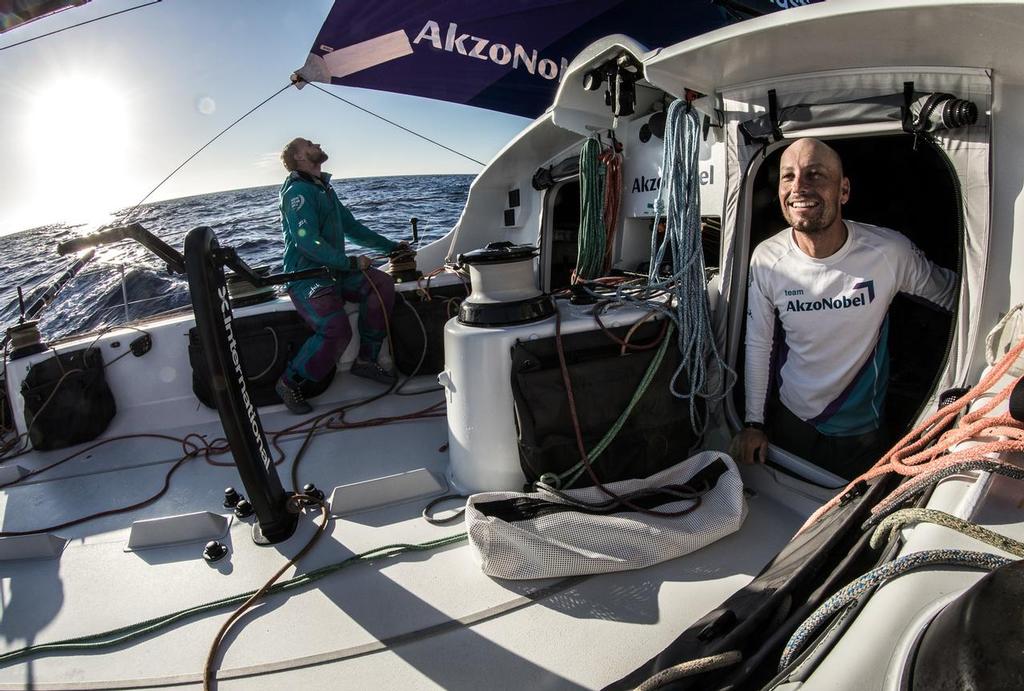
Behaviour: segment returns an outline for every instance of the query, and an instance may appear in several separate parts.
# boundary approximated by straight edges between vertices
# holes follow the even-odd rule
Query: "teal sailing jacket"
[[[284,272],[293,272],[311,268],[328,267],[336,279],[345,279],[354,270],[345,249],[346,237],[361,246],[387,253],[394,251],[397,243],[371,230],[357,220],[341,202],[330,184],[331,174],[323,173],[320,181],[307,174],[292,171],[280,190],[280,209],[285,246],[283,262]],[[318,290],[334,283],[332,277],[292,281],[288,288],[297,294],[307,297]]]

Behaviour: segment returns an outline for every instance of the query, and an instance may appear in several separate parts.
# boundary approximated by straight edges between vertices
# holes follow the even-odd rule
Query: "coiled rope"
[[[578,236],[577,263],[573,278],[573,283],[586,279],[595,279],[603,274],[607,241],[604,219],[605,193],[605,169],[601,162],[601,146],[597,139],[592,137],[585,141],[581,150],[579,159],[580,199],[580,220]]]
[[[801,529],[805,530],[838,504],[845,493],[855,485],[892,473],[908,476],[927,477],[964,462],[988,458],[994,463],[1019,470],[1019,466],[996,455],[1024,453],[1024,425],[1008,414],[988,416],[994,409],[1008,399],[1019,379],[1014,380],[974,411],[963,416],[955,427],[949,429],[959,414],[971,404],[989,395],[990,389],[1014,364],[1024,351],[1024,340],[1020,341],[989,372],[981,381],[962,397],[937,411],[904,437],[870,469],[850,482],[846,490],[839,493],[810,517]],[[873,508],[873,514],[891,505],[891,495]],[[969,441],[976,443],[956,451],[952,448]]]
[[[858,601],[881,583],[920,567],[938,565],[967,567],[992,570],[1012,562],[1013,560],[988,553],[953,549],[942,549],[916,552],[887,563],[868,572],[840,590],[822,604],[798,628],[785,646],[779,664],[779,670],[785,670],[806,646],[814,634],[835,615]]]
[[[615,302],[642,306],[655,311],[673,323],[681,361],[671,380],[670,389],[673,395],[689,402],[690,424],[696,432],[702,433],[707,426],[707,416],[699,402],[711,403],[722,399],[735,384],[737,377],[719,353],[711,322],[711,311],[706,286],[701,227],[698,155],[701,132],[698,115],[681,100],[670,104],[667,115],[662,166],[663,177],[656,203],[650,250],[651,257],[647,288],[638,294],[634,294],[634,286],[621,285],[616,289]],[[673,273],[666,277],[660,276],[660,268],[666,257],[670,258]],[[665,240],[659,244],[657,229],[663,217],[666,222]],[[684,371],[688,379],[686,388],[681,390]]]

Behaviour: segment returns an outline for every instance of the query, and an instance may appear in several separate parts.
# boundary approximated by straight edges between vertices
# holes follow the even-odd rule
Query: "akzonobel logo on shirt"
[[[811,301],[797,299],[787,300],[786,312],[808,312],[847,309],[864,306],[873,302],[875,295],[873,279],[854,284],[851,294],[822,298]],[[784,293],[788,296],[802,296],[804,291],[800,289],[791,290],[787,289]]]

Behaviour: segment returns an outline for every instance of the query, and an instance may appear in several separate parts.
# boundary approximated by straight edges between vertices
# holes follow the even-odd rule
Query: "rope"
[[[784,670],[805,647],[816,632],[836,614],[857,602],[880,584],[914,569],[930,565],[961,566],[991,570],[1013,562],[1007,558],[987,553],[962,550],[942,549],[917,552],[887,563],[868,572],[840,590],[819,606],[811,616],[801,624],[785,646],[779,665],[779,671]]]
[[[603,221],[607,236],[602,267],[602,273],[607,274],[611,269],[614,244],[621,204],[622,189],[622,173],[623,159],[622,154],[617,151],[618,143],[613,140],[613,148],[601,154],[600,160],[605,170],[605,181],[603,215]]]
[[[724,398],[736,382],[736,374],[723,360],[714,337],[707,294],[701,228],[698,156],[701,133],[698,114],[677,99],[668,109],[662,167],[663,177],[656,205],[650,250],[651,259],[646,288],[639,294],[633,294],[635,287],[627,284],[616,287],[615,300],[625,304],[637,304],[656,311],[674,324],[681,362],[671,378],[670,390],[675,397],[688,401],[690,422],[693,429],[702,434],[707,424],[707,416],[698,405],[699,400],[714,402]],[[671,258],[672,276],[660,277],[659,272],[666,255]],[[666,222],[665,240],[659,245],[657,229],[663,217]],[[688,389],[680,390],[680,379],[685,371],[688,378]]]
[[[163,179],[152,189],[130,210],[121,223],[126,225],[140,206],[153,194],[174,175],[184,167],[203,151],[223,135],[247,117],[287,89],[291,87],[292,83],[289,83],[265,99],[238,118],[226,127],[192,154]]]
[[[735,650],[684,662],[665,669],[652,676],[636,687],[635,691],[652,691],[677,680],[720,669],[737,664],[743,660],[741,652]]]
[[[421,513],[422,518],[431,525],[439,526],[451,523],[461,519],[465,513],[465,506],[458,509],[451,515],[441,518],[435,517],[431,512],[436,505],[444,501],[451,500],[461,500],[468,499],[468,495],[454,494],[446,494],[431,500],[424,508]]]
[[[953,429],[949,429],[962,411],[971,404],[982,399],[1024,352],[1023,338],[964,396],[937,411],[906,435],[870,469],[851,481],[847,487],[815,512],[801,528],[801,533],[838,504],[842,496],[857,483],[864,482],[892,473],[908,476],[928,476],[963,462],[981,459],[991,454],[1024,453],[1024,425],[1008,414],[987,416],[1009,397],[1019,379],[1012,381],[977,409],[963,416]],[[954,452],[952,448],[967,441],[988,440]],[[1014,464],[997,457],[994,462],[1016,468]],[[874,509],[891,501],[892,494]]]
[[[311,538],[304,547],[273,575],[260,589],[255,592],[241,605],[232,614],[222,625],[211,644],[204,666],[203,681],[203,691],[208,691],[212,688],[211,684],[215,679],[216,672],[214,665],[218,651],[226,633],[236,621],[262,597],[266,594],[285,571],[294,565],[313,548],[325,531],[329,518],[329,510],[324,500],[298,493],[288,498],[288,510],[294,513],[300,513],[305,503],[311,501],[321,509],[321,522]]]
[[[593,484],[597,488],[611,500],[603,505],[621,505],[644,515],[671,518],[683,516],[697,509],[702,501],[702,494],[711,488],[706,487],[702,490],[687,489],[686,495],[680,497],[695,502],[690,506],[678,511],[662,511],[644,508],[629,500],[636,494],[619,495],[605,486],[597,475],[584,445],[574,394],[565,355],[561,334],[561,317],[556,305],[555,314],[555,342],[563,385],[565,389],[576,443],[582,464]],[[543,483],[539,483],[544,490],[553,493],[561,498],[574,502],[578,507],[586,503],[569,498]],[[675,488],[661,488],[661,490],[672,492]],[[598,504],[590,504],[592,508]]]
[[[601,146],[596,138],[588,138],[582,146],[579,158],[580,200],[580,222],[578,234],[577,261],[573,282],[583,279],[595,279],[603,273],[607,242],[604,214],[605,208],[604,191],[605,193],[604,168],[601,162]]]
[[[919,475],[903,483],[886,498],[872,509],[873,514],[865,523],[862,529],[866,530],[876,525],[889,515],[896,511],[900,504],[919,494],[929,487],[948,477],[972,471],[979,471],[998,474],[1024,481],[1024,470],[1000,461],[988,460],[976,460],[958,463],[943,468],[935,472]]]
[[[6,50],[66,31],[112,17],[156,4],[163,0],[151,0],[153,1],[115,12],[46,33],[15,43],[0,48],[0,51]]]
[[[897,511],[886,518],[876,527],[870,542],[872,548],[877,549],[893,538],[905,524],[926,522],[936,524],[951,529],[1003,551],[1024,558],[1024,543],[1003,535],[939,510],[920,508],[910,508]]]
[[[482,166],[487,165],[482,162],[428,137],[384,117],[376,113],[356,104],[313,83],[300,79],[298,80],[348,105],[428,142],[468,160]]]
[[[0,654],[0,667],[45,652],[73,653],[106,649],[150,635],[179,622],[203,614],[243,603],[259,591],[254,590],[191,607],[144,621],[103,632],[41,644],[37,644]],[[350,557],[341,561],[272,585],[264,592],[264,596],[286,592],[305,587],[339,571],[359,563],[367,563],[411,552],[429,551],[457,543],[467,539],[466,532],[417,544],[400,543],[384,545]]]
[[[595,463],[598,458],[607,448],[617,435],[631,414],[637,403],[642,399],[655,375],[659,369],[664,357],[671,339],[671,325],[662,335],[660,346],[648,367],[633,396],[620,416],[604,436],[593,448],[587,456],[591,463]],[[558,475],[558,488],[570,488],[587,470],[582,459],[563,473]]]

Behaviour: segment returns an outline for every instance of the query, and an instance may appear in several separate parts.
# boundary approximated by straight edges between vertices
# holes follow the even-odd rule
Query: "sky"
[[[110,212],[136,204],[169,173],[228,124],[287,84],[291,73],[302,66],[333,0],[170,0],[4,50],[6,45],[141,4],[146,0],[94,0],[88,4],[24,25],[0,36],[0,235],[54,223],[101,225]],[[148,201],[155,201],[217,191],[281,183],[285,174],[278,157],[283,144],[299,135],[320,143],[331,158],[323,168],[338,177],[444,173],[478,173],[482,167],[388,125],[308,86],[300,91],[291,87],[241,122],[165,183]],[[486,163],[529,122],[524,118],[465,106],[388,93],[325,85],[327,90]]]

